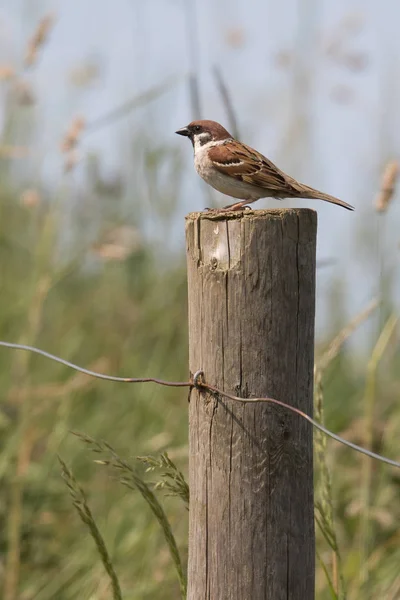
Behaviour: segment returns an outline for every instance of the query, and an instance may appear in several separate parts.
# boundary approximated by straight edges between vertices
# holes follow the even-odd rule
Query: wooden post
[[[314,600],[314,568],[315,542],[314,533],[312,429],[309,423],[285,409],[268,403],[248,403],[229,400],[193,389],[190,397],[189,420],[189,474],[190,490],[188,600]],[[308,209],[251,210],[241,213],[191,213],[186,219],[188,275],[190,370],[204,369],[204,382],[244,398],[271,396],[312,414],[315,298],[316,213]]]

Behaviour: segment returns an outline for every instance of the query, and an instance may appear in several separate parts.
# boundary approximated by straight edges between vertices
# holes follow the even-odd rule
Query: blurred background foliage
[[[5,1],[0,6],[0,293],[0,339],[34,345],[93,370],[126,376],[151,376],[172,380],[187,380],[186,278],[182,215],[191,207],[197,209],[221,200],[194,179],[189,148],[173,139],[173,130],[198,116],[218,118],[262,150],[268,137],[275,140],[275,160],[291,173],[356,205],[355,218],[318,204],[320,216],[317,309],[318,313],[316,409],[327,427],[356,443],[398,459],[400,434],[399,357],[396,310],[400,278],[398,272],[398,198],[395,192],[397,139],[394,135],[397,55],[367,45],[374,14],[325,1],[324,15],[313,0],[289,2],[286,15],[293,41],[268,42],[269,62],[245,62],[246,49],[266,40],[259,17],[243,2],[236,2],[228,17],[225,1],[201,4],[163,0],[132,8],[132,33],[121,26],[126,2],[115,3],[112,20],[104,5],[72,2],[69,11],[56,4]],[[180,598],[179,585],[163,534],[142,496],[121,486],[118,479],[95,463],[85,444],[69,432],[73,429],[107,442],[148,481],[157,480],[135,456],[167,454],[183,472],[187,472],[187,390],[112,383],[88,378],[40,357],[2,349],[0,353],[0,582],[4,600],[99,599],[111,597],[110,584],[92,539],[73,507],[56,455],[61,455],[82,487],[117,573],[124,598],[134,600]],[[318,522],[317,599],[400,599],[400,472],[316,436],[316,514]],[[363,89],[358,82],[374,68],[381,85],[373,132],[367,116],[356,152],[352,146]],[[185,564],[187,548],[187,515],[180,499],[163,495],[159,493]],[[315,138],[337,127],[339,113],[348,155],[337,138],[320,154]],[[117,57],[126,86],[113,85],[102,61],[109,51]],[[325,61],[335,68],[334,83],[315,78],[315,64]],[[168,27],[178,28],[182,40],[159,52],[158,38],[171,38]],[[92,32],[97,22],[105,40],[85,47],[85,26]],[[343,329],[373,297],[381,301],[349,329]],[[266,29],[278,18],[272,1],[259,10],[267,11]],[[206,38],[213,34],[215,58],[205,52]],[[386,15],[388,38],[399,9],[393,5],[393,20]],[[63,51],[69,57],[73,46],[74,65],[63,62]],[[282,120],[282,127],[273,133],[268,124]],[[374,148],[370,157],[364,153],[364,142]],[[125,48],[135,49],[131,64]],[[381,184],[378,175],[387,163]],[[347,162],[359,168],[346,171]]]

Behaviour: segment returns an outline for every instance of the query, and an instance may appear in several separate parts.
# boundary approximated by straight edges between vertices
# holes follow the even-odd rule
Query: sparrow
[[[354,207],[335,197],[300,183],[279,169],[268,159],[256,150],[237,140],[220,124],[211,120],[197,120],[176,131],[177,134],[188,137],[192,143],[194,151],[194,163],[197,173],[210,185],[217,190],[241,201],[226,206],[221,210],[241,210],[248,204],[265,197],[284,198],[306,198],[323,200],[354,211]]]

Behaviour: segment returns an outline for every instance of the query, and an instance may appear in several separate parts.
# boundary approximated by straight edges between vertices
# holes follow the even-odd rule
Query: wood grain
[[[188,600],[314,600],[314,553],[312,429],[308,423],[285,409],[265,403],[240,403],[198,392],[192,389],[189,406],[190,490]],[[191,213],[186,219],[189,313],[189,357],[191,373],[203,368],[206,382],[244,398],[271,396],[312,414],[315,296],[316,212],[306,209],[281,209],[219,214]]]

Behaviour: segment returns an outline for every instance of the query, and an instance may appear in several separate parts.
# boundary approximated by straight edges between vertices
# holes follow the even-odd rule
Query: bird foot
[[[220,208],[213,208],[205,207],[203,210],[208,212],[217,213],[232,211],[249,210],[251,210],[251,207],[245,204],[245,202],[240,202],[233,204]]]
[[[225,211],[230,211],[247,210],[251,210],[251,207],[247,205],[246,206],[246,201],[242,201],[240,202],[225,206],[222,210]]]

